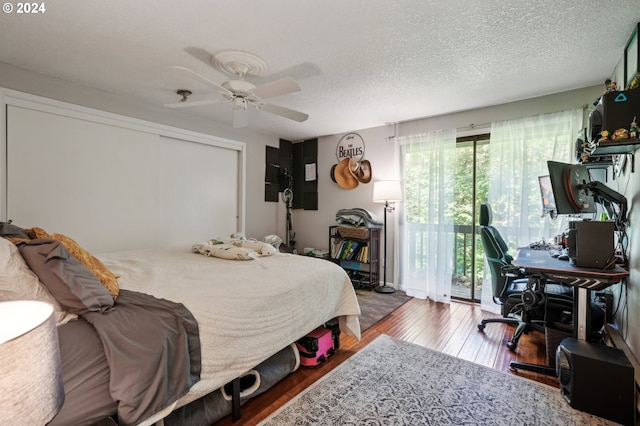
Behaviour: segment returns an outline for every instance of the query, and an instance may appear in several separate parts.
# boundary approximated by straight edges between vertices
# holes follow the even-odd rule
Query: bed
[[[251,369],[327,321],[339,318],[340,330],[360,339],[359,306],[349,278],[341,268],[329,261],[299,255],[280,253],[244,261],[212,257],[193,252],[192,247],[181,246],[172,248],[135,250],[98,255],[99,260],[118,277],[120,293],[112,309],[112,313],[140,295],[151,295],[160,300],[183,306],[193,315],[199,329],[200,363],[199,380],[193,380],[184,394],[178,394],[163,403],[163,408],[152,413],[140,410],[124,424],[153,425],[176,409],[216,390]],[[99,312],[92,312],[58,326],[64,367],[74,370],[65,374],[66,402],[51,424],[88,424],[111,415],[119,415],[123,401],[113,402],[114,378],[103,352],[89,322],[109,316]],[[145,326],[133,319],[122,331]],[[127,347],[137,345],[133,340],[123,345]],[[125,310],[118,312],[126,318]]]
[[[250,219],[252,232],[277,232],[278,206],[255,197],[246,188],[263,183],[263,170],[247,166],[260,161],[267,140],[251,138],[251,149],[245,143],[16,92],[4,93],[0,102],[6,110],[0,119],[6,138],[0,138],[0,150],[6,153],[2,161],[5,172],[0,177],[0,219],[25,227],[40,226],[46,230],[71,236],[115,273],[122,294],[116,298],[116,315],[145,295],[154,306],[160,299],[172,302],[176,312],[187,309],[199,327],[201,367],[188,387],[163,403],[163,409],[130,422],[149,425],[219,387],[237,377],[328,320],[339,316],[342,332],[359,337],[359,307],[349,279],[342,269],[328,261],[283,253],[240,262],[192,253],[191,246],[200,240],[247,231],[246,221]],[[66,402],[52,424],[86,424],[117,412],[108,384],[114,371],[106,366],[106,353],[99,350],[102,336],[95,336],[95,325],[100,322],[100,302],[96,312],[75,317],[56,310],[65,374]],[[0,237],[0,299],[17,297],[58,303],[42,287],[13,244]],[[134,335],[124,347],[136,347]],[[156,326],[151,331],[172,328]]]

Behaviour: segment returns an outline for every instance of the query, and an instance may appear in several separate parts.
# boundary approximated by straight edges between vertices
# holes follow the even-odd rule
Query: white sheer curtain
[[[492,205],[493,224],[499,231],[514,254],[515,248],[527,245],[534,241],[545,240],[560,233],[567,224],[562,217],[553,220],[547,215],[542,218],[542,205],[537,176],[548,175],[547,160],[553,160],[570,163],[575,162],[575,142],[582,128],[583,114],[581,109],[571,110],[518,119],[492,123],[489,148],[490,153],[488,202]],[[498,309],[492,299],[491,291],[483,291],[481,300],[483,309],[497,312]],[[486,275],[483,279],[483,289],[491,289],[490,277]]]
[[[401,152],[401,170],[404,186],[404,200],[400,209],[400,239],[399,243],[400,279],[401,287],[409,295],[419,298],[429,298],[436,301],[449,303],[454,263],[454,242],[452,205],[454,201],[453,186],[455,167],[456,130],[444,130],[429,133],[397,138]]]

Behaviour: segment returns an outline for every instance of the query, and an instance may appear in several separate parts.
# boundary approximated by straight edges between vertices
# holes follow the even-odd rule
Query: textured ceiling
[[[271,103],[307,113],[311,117],[302,124],[256,110],[250,112],[249,125],[252,130],[293,140],[344,132],[519,100],[602,83],[613,71],[636,24],[640,21],[639,0],[532,0],[526,1],[482,0],[330,0],[312,1],[290,0],[184,0],[61,0],[44,2],[47,11],[39,15],[0,14],[0,62],[159,105],[178,101],[175,90],[185,88],[193,91],[192,101],[220,96],[213,89],[171,68],[175,65],[188,67],[220,84],[230,78],[206,62],[209,55],[225,50],[242,50],[262,57],[270,70],[251,81],[260,84],[287,76],[297,79],[303,91],[270,99]],[[227,124],[231,123],[231,104],[218,104],[173,110],[175,114],[194,114]]]

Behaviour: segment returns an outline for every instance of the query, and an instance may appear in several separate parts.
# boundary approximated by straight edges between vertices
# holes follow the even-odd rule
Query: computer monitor
[[[547,161],[550,179],[556,206],[556,210],[558,214],[569,214],[592,213],[596,212],[596,204],[592,192],[588,189],[591,181],[588,169],[583,164],[569,164],[552,161]]]
[[[543,212],[543,214],[548,213],[556,213],[556,205],[550,178],[549,174],[543,176],[539,176],[538,179],[541,197]]]

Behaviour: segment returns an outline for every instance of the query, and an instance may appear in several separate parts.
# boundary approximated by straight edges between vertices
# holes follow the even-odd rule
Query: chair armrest
[[[506,265],[501,268],[502,271],[502,275],[506,277],[513,277],[511,278],[519,277],[523,276],[520,268],[513,265]]]

